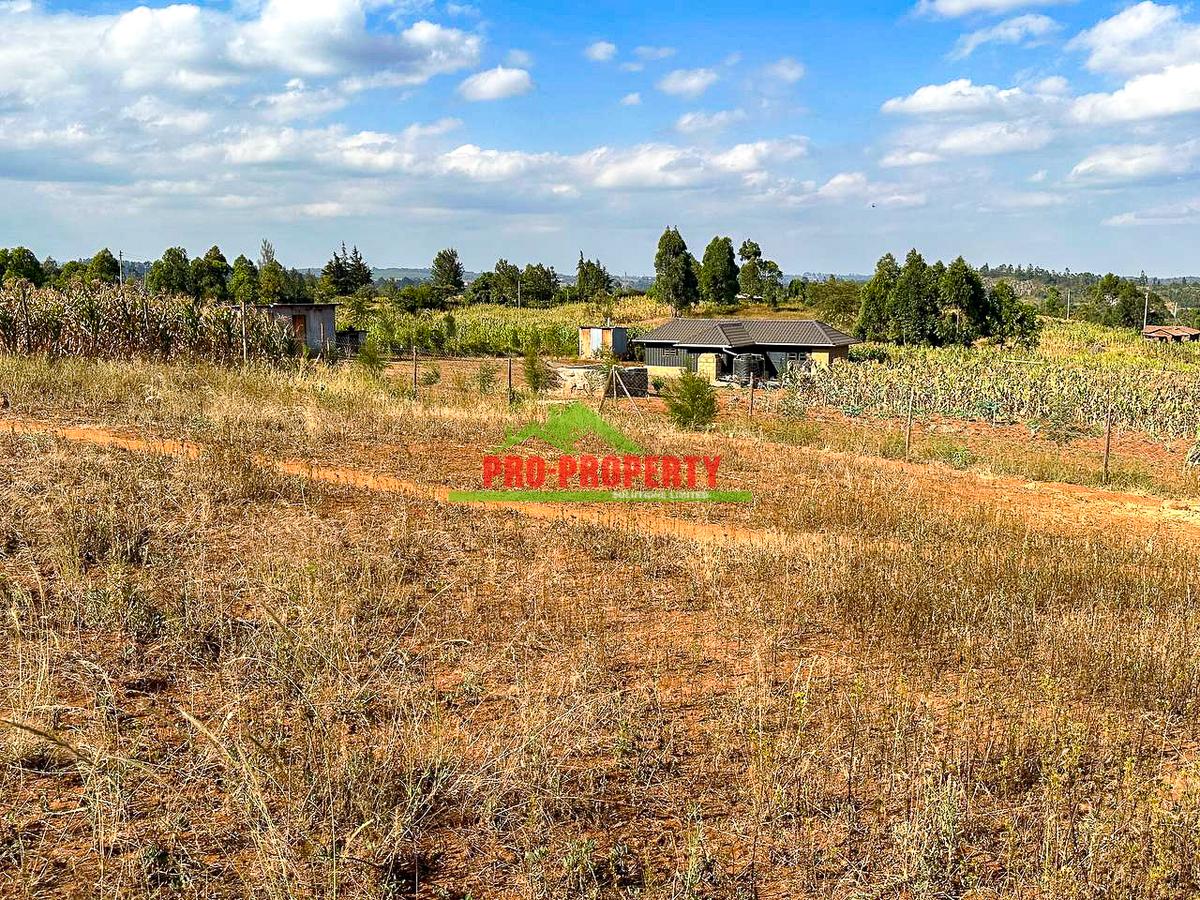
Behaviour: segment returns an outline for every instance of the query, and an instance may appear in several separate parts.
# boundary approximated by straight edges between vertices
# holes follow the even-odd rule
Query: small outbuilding
[[[1192,342],[1200,340],[1200,330],[1188,327],[1175,325],[1148,325],[1143,328],[1143,337],[1147,340],[1155,342],[1171,343]]]
[[[310,351],[318,353],[332,350],[337,344],[336,321],[337,303],[277,303],[257,307],[287,325],[297,341],[307,347]]]
[[[584,325],[579,328],[579,359],[595,359],[609,354],[622,359],[628,351],[628,333],[624,326],[607,324],[599,326]]]

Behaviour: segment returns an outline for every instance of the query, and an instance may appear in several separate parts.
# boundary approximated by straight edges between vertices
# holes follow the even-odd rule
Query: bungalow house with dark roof
[[[633,340],[643,348],[649,377],[676,377],[684,370],[696,372],[717,383],[728,380],[748,381],[751,373],[759,379],[778,379],[793,367],[829,366],[836,359],[847,359],[849,347],[860,341],[820,321],[791,319],[711,319],[675,318]]]

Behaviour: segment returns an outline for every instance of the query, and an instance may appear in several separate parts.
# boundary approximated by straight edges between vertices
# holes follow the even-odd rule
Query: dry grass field
[[[769,427],[686,434],[618,407],[611,420],[649,449],[722,454],[722,487],[753,490],[750,507],[522,508],[456,506],[445,502],[445,487],[478,487],[479,456],[537,410],[502,411],[495,403],[412,403],[396,385],[344,369],[291,372],[0,358],[0,386],[12,403],[0,416],[0,895],[5,897],[706,898],[1194,897],[1200,889],[1200,683],[1196,634],[1200,511],[1156,496],[858,454],[846,422],[822,420],[828,441]]]

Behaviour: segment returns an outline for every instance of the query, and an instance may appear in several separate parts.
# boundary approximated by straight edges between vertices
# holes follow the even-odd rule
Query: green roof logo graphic
[[[506,450],[536,437],[565,453],[573,452],[577,442],[592,435],[615,449],[630,453],[642,454],[642,448],[604,420],[588,406],[576,401],[564,407],[556,407],[551,410],[545,423],[532,423],[507,435],[506,439],[494,452]]]

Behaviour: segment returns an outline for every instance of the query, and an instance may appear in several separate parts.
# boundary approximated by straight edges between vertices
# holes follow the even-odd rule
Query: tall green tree
[[[94,281],[106,284],[116,284],[120,278],[120,264],[108,248],[103,248],[94,255],[87,266],[86,280],[90,282]]]
[[[492,287],[492,294],[495,302],[515,305],[518,301],[519,285],[521,274],[520,267],[502,258],[496,262],[494,269],[494,281]]]
[[[171,247],[164,252],[161,258],[153,263],[145,277],[145,287],[152,293],[161,294],[194,295],[194,286],[187,251],[181,247]]]
[[[773,308],[777,308],[784,294],[783,278],[784,274],[780,266],[774,260],[764,259],[759,262],[759,272],[763,298]]]
[[[699,301],[698,267],[678,230],[669,226],[660,237],[655,258],[655,270],[656,274],[655,289],[657,296],[677,313],[692,308]]]
[[[855,332],[859,338],[869,341],[878,341],[887,340],[891,335],[890,322],[891,298],[900,274],[900,268],[894,256],[887,252],[877,263],[873,277],[863,287],[861,293],[861,304]]]
[[[993,333],[1001,342],[1014,344],[1023,347],[1030,347],[1036,344],[1041,326],[1034,307],[1021,301],[1013,288],[1007,281],[1001,280],[994,285],[989,293],[989,305],[995,311]]]
[[[578,300],[585,302],[591,301],[596,295],[609,292],[612,284],[612,279],[607,271],[598,260],[593,261],[585,259],[581,250],[577,268],[575,291]]]
[[[467,286],[466,297],[466,302],[470,304],[485,304],[497,302],[498,298],[496,294],[496,277],[493,272],[483,271]]]
[[[919,252],[913,249],[908,254],[890,298],[888,313],[891,339],[902,344],[934,344],[938,342],[940,312],[938,287],[935,274]]]
[[[939,297],[943,320],[941,331],[943,341],[970,345],[977,338],[991,335],[999,323],[999,315],[992,302],[992,298],[978,273],[960,256],[951,263],[938,278]]]
[[[741,264],[739,271],[739,286],[742,294],[748,297],[763,297],[764,291],[761,269],[761,263],[763,256],[760,245],[753,241],[746,239],[739,249],[739,257]]]
[[[352,293],[347,255],[344,242],[341,246],[341,252],[335,249],[333,255],[323,268],[321,275],[321,285],[324,292],[331,296],[338,297],[346,296]]]
[[[554,268],[539,263],[527,265],[521,277],[523,304],[534,307],[547,307],[552,304],[560,288],[559,278]]]
[[[6,254],[0,258],[3,279],[5,283],[19,279],[26,280],[36,286],[42,286],[45,280],[45,274],[40,262],[32,251],[22,246],[19,246],[3,252]]]
[[[436,254],[431,267],[430,285],[441,300],[445,300],[463,292],[465,286],[464,277],[464,268],[455,249],[447,247]]]
[[[354,246],[349,257],[346,262],[347,274],[352,293],[373,285],[373,274],[371,268],[365,261],[358,248]]]
[[[229,285],[232,298],[240,304],[252,305],[258,301],[258,270],[254,263],[243,254],[238,256],[234,261]]]
[[[699,278],[700,297],[706,302],[719,307],[729,307],[735,304],[739,286],[738,271],[731,239],[727,237],[714,236],[704,251]]]
[[[226,301],[230,295],[228,283],[232,270],[220,248],[214,244],[204,255],[193,260],[191,266],[192,271],[193,289],[198,297],[211,301]]]
[[[61,287],[84,283],[87,279],[89,264],[79,260],[71,260],[63,265],[56,279],[55,284]]]
[[[268,239],[263,239],[260,246],[260,252],[258,272],[258,294],[260,302],[269,304],[278,303],[285,297],[287,288],[287,274],[282,265],[278,262],[273,244]]]

